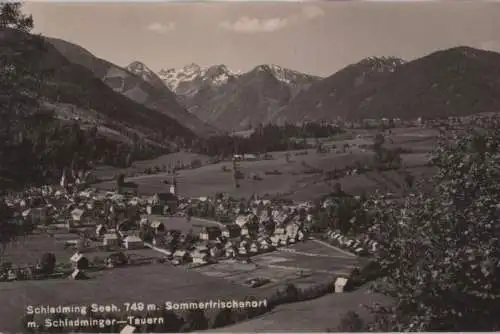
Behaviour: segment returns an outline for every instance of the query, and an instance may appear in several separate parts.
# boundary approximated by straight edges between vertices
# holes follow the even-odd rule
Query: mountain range
[[[266,123],[292,123],[308,121],[358,120],[363,118],[394,117],[405,119],[421,117],[430,118],[467,115],[500,110],[500,54],[464,46],[438,51],[408,62],[395,57],[369,57],[354,63],[324,78],[269,64],[259,65],[246,72],[233,71],[221,64],[204,68],[193,63],[179,69],[160,70],[156,73],[143,63],[135,61],[123,68],[106,60],[98,58],[81,46],[60,39],[46,38],[48,49],[41,57],[56,73],[58,85],[52,85],[48,93],[51,97],[50,102],[59,106],[66,113],[78,114],[78,118],[98,118],[148,136],[159,132],[190,140],[195,137],[206,138],[215,134],[242,130]],[[0,42],[6,44],[14,33],[3,29]]]
[[[175,120],[199,136],[205,137],[219,132],[214,127],[201,121],[178,103],[175,95],[161,82],[153,72],[149,75],[148,68],[138,62],[131,63],[127,68],[123,68],[116,65],[103,59],[98,58],[82,47],[78,45],[59,39],[51,38],[46,39],[51,44],[68,60],[72,63],[83,66],[92,72],[94,76],[99,79],[114,91],[123,95],[129,99],[159,113],[163,114]]]
[[[195,64],[190,64],[180,69],[159,70],[158,76],[177,96],[179,102],[200,119],[226,131],[242,130],[264,123],[292,123],[308,121],[333,121],[338,119],[355,120],[384,117],[410,119],[419,117],[436,118],[451,116],[463,116],[491,110],[498,110],[500,106],[500,54],[464,46],[460,46],[435,52],[409,62],[396,57],[368,57],[345,67],[329,76],[322,78],[273,65],[260,65],[245,73],[231,71],[224,64],[203,68]]]
[[[306,120],[330,120],[335,117],[357,120],[365,118],[378,118],[382,117],[407,119],[420,117],[429,118],[439,118],[451,116],[464,116],[485,112],[496,112],[500,110],[500,54],[464,46],[438,51],[408,62],[393,58],[369,58],[345,68],[317,83],[306,92],[297,96],[280,116],[290,122]]]
[[[39,88],[39,93],[43,95],[46,106],[55,110],[58,116],[65,119],[77,119],[90,123],[97,124],[100,131],[108,133],[117,133],[117,137],[124,137],[120,134],[133,132],[146,139],[156,137],[160,133],[166,133],[172,138],[177,136],[185,140],[193,140],[197,135],[174,118],[165,113],[158,112],[117,93],[94,74],[99,71],[103,71],[113,64],[97,59],[83,49],[67,42],[58,42],[59,46],[64,45],[69,45],[69,50],[77,49],[77,53],[83,61],[79,64],[71,61],[51,43],[45,41],[42,47],[36,49],[38,59],[45,72],[51,72],[50,79],[45,81],[43,86]],[[19,52],[19,57],[23,57],[23,50],[30,50],[34,44],[36,39],[29,39],[27,33],[3,28],[0,32],[0,46],[2,54],[14,49]],[[173,102],[177,104],[174,97]]]
[[[190,64],[181,69],[160,70],[159,76],[172,91],[177,94],[180,103],[199,118],[226,131],[239,130],[265,123],[271,122],[276,114],[284,107],[288,105],[298,93],[309,88],[313,82],[320,80],[321,78],[270,64],[259,65],[246,73],[232,71],[224,65],[217,65],[206,68],[202,68],[195,64]]]

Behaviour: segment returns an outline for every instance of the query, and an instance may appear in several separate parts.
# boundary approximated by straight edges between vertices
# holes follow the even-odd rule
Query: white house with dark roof
[[[98,226],[97,224],[96,231],[96,236],[100,236],[98,237],[104,236],[105,232],[106,234],[107,229],[104,224],[99,224]]]
[[[235,220],[235,224],[236,224],[242,228],[250,222],[250,216],[246,215],[238,215]]]
[[[111,246],[113,247],[120,246],[120,240],[117,234],[115,233],[105,233],[103,237],[103,245],[106,246]]]
[[[86,277],[82,270],[76,269],[75,269],[72,273],[69,278],[74,280],[78,280],[85,279]]]
[[[139,249],[144,248],[144,243],[138,236],[132,235],[128,235],[130,236],[125,237],[123,241],[124,247],[127,249]]]
[[[88,260],[82,253],[78,252],[75,252],[70,258],[70,262],[71,262],[74,269],[78,269],[82,270],[83,269],[87,269],[89,265],[89,261]]]
[[[151,226],[152,230],[153,229],[155,234],[162,234],[166,232],[165,224],[160,221],[153,221],[150,226]]]

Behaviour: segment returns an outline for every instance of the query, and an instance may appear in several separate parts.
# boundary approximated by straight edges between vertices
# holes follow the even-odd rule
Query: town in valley
[[[73,332],[117,333],[306,331],[333,332],[500,331],[500,240],[500,121],[500,41],[489,32],[500,30],[500,7],[493,3],[408,3],[398,7],[387,3],[334,2],[226,4],[222,3],[162,4],[21,3],[0,2],[0,299],[0,333],[40,333]],[[208,11],[188,27],[189,10]],[[425,30],[446,22],[450,29]],[[428,20],[426,29],[412,15]],[[357,25],[344,18],[363,17]],[[473,29],[462,31],[465,20]]]

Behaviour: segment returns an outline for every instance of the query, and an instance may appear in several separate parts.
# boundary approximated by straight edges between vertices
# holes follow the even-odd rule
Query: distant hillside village
[[[188,263],[199,265],[213,263],[221,259],[233,258],[244,262],[251,261],[251,255],[265,252],[306,240],[310,234],[315,218],[315,204],[308,202],[299,204],[259,199],[236,199],[220,194],[214,197],[184,198],[178,196],[175,176],[165,185],[166,191],[149,197],[141,196],[138,184],[125,181],[123,175],[117,179],[115,192],[103,192],[86,186],[90,173],[64,171],[59,185],[51,185],[29,189],[21,195],[10,196],[6,202],[10,211],[10,224],[16,225],[26,233],[33,233],[34,228],[50,235],[62,230],[76,237],[64,241],[64,248],[74,250],[74,254],[66,259],[55,258],[54,254],[43,254],[37,263],[4,263],[0,279],[5,280],[25,279],[67,275],[73,279],[85,278],[87,272],[129,264],[134,260],[127,257],[126,251],[147,248],[163,253],[165,260],[177,265]],[[344,242],[356,252],[363,253],[375,248],[373,241],[349,241],[347,237]],[[91,260],[85,254],[98,251],[104,252],[105,258]],[[335,204],[331,198],[325,198],[320,205],[324,208]],[[195,217],[207,222],[204,226],[191,224]]]

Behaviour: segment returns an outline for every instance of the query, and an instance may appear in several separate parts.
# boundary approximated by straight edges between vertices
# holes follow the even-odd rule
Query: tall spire
[[[67,176],[67,170],[65,167],[62,172],[62,173],[60,181],[60,186],[64,188],[66,188],[68,183]]]
[[[176,195],[177,187],[176,176],[176,172],[175,167],[172,173],[172,176],[170,188],[170,193]]]
[[[233,174],[233,181],[235,189],[240,187],[238,179],[239,177],[239,166],[237,162],[237,158],[235,157],[233,157],[232,162],[233,171],[232,176]]]

